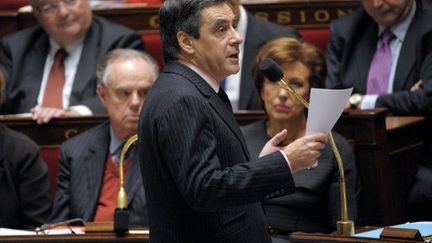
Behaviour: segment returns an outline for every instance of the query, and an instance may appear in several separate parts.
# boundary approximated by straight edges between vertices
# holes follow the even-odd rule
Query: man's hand
[[[263,157],[264,156],[272,153],[281,149],[278,146],[286,139],[287,135],[288,134],[286,129],[285,129],[283,130],[271,138],[264,146],[259,155],[259,157]]]
[[[412,92],[416,91],[422,88],[422,80],[420,80],[416,82],[410,89],[411,93]]]
[[[290,164],[292,173],[294,173],[304,169],[312,167],[316,163],[317,159],[321,154],[322,149],[324,148],[327,141],[327,136],[323,133],[314,134],[302,137],[298,139],[286,146],[280,149],[287,155]]]
[[[39,124],[43,124],[47,123],[53,118],[66,117],[77,116],[81,115],[76,111],[72,110],[64,110],[56,108],[46,107],[36,107],[31,109],[32,117],[32,119],[36,121],[38,125]]]

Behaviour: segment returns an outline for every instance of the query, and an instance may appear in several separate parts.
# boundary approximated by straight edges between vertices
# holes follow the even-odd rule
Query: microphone
[[[354,235],[354,222],[351,220],[349,220],[348,214],[346,194],[346,188],[344,171],[342,158],[341,157],[338,148],[331,132],[328,133],[328,139],[330,143],[337,162],[339,173],[339,180],[341,207],[341,220],[337,222],[337,230],[338,234],[348,235],[350,236]],[[299,101],[307,108],[309,107],[309,103],[300,95],[296,91],[291,85],[290,83],[283,78],[284,74],[282,69],[272,58],[266,58],[260,62],[259,67],[259,71],[263,73],[266,78],[273,82],[277,82],[279,86],[287,90]]]
[[[119,168],[120,180],[120,186],[117,199],[117,207],[114,213],[114,231],[118,235],[122,235],[126,234],[129,230],[129,213],[127,207],[128,202],[127,201],[127,196],[126,192],[124,188],[124,177],[123,166],[125,157],[131,145],[138,140],[138,136],[139,135],[135,134],[127,140],[125,144],[122,149],[120,156]]]
[[[56,223],[48,224],[44,224],[40,226],[35,228],[36,235],[37,234],[42,234],[47,230],[49,230],[58,226],[85,226],[86,224],[86,222],[81,218],[74,218],[69,220],[61,221]],[[76,233],[70,228],[71,233],[74,234]]]

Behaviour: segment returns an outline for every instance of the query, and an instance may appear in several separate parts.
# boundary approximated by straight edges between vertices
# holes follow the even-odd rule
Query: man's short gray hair
[[[108,80],[110,65],[116,61],[121,59],[125,60],[130,59],[142,59],[148,63],[150,67],[151,72],[154,82],[157,78],[159,73],[159,69],[156,61],[148,54],[144,52],[139,51],[132,49],[115,49],[107,54],[99,61],[96,72],[98,84],[103,84],[106,88],[108,85]]]

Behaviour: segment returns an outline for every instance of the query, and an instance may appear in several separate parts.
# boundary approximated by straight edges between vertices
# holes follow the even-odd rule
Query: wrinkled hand
[[[416,82],[410,89],[411,93],[412,92],[419,90],[421,87],[422,89],[422,80],[420,80]]]
[[[286,146],[281,149],[287,156],[290,163],[292,173],[294,173],[304,169],[313,167],[318,158],[321,154],[322,149],[324,148],[327,141],[327,137],[325,133],[318,133],[302,137],[298,139]]]
[[[71,110],[67,110],[67,111],[62,109],[47,107],[36,107],[31,109],[32,117],[32,119],[36,121],[38,125],[39,124],[44,124],[49,122],[53,118],[68,117],[75,116],[79,116],[80,114],[76,111]]]
[[[288,133],[286,129],[285,129],[283,130],[271,138],[264,146],[259,155],[259,157],[263,157],[264,156],[272,153],[281,149],[278,146],[279,144],[283,142],[286,138]]]

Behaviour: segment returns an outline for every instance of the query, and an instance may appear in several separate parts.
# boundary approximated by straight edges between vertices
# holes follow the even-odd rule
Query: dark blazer
[[[36,26],[5,37],[0,41],[0,69],[4,72],[6,83],[6,99],[0,110],[0,113],[7,114],[25,113],[30,111],[36,104],[42,80],[45,62],[50,47],[49,42],[49,36],[40,26]],[[140,50],[144,50],[144,46],[140,35],[133,31],[124,27],[110,22],[98,16],[94,16],[91,27],[86,35],[70,98],[70,106],[79,105],[85,105],[95,113],[100,113],[105,111],[96,94],[96,67],[98,60],[111,50],[118,48],[131,48]]]
[[[64,142],[61,148],[60,163],[60,169],[57,181],[58,187],[50,220],[53,223],[79,217],[87,221],[93,221],[95,215],[99,197],[102,186],[106,160],[109,153],[110,135],[109,123],[106,122]],[[129,220],[131,226],[148,226],[145,195],[138,163],[137,156],[133,160],[129,168],[125,184],[128,201],[128,207],[130,216]]]
[[[49,184],[47,167],[40,155],[38,146],[27,137],[8,128],[0,124],[0,222],[0,227],[15,228],[25,228],[32,229],[45,223],[49,216],[51,209],[52,199]]]
[[[401,49],[397,65],[393,89],[393,93],[379,96],[376,103],[376,107],[381,107],[388,108],[393,114],[400,115],[424,115],[431,111],[432,81],[432,10],[424,7],[421,1],[416,1],[417,5],[417,10],[412,22],[407,31],[405,39]],[[374,21],[363,9],[359,9],[331,23],[331,38],[326,56],[328,71],[328,76],[326,82],[327,88],[341,88],[354,87],[354,93],[366,94],[366,90],[368,73],[371,62],[377,46],[377,36],[378,26]],[[408,91],[418,80],[423,80],[423,88],[415,92]]]
[[[267,229],[267,224],[259,201],[265,198],[269,198],[293,192],[294,186],[289,168],[282,154],[277,152],[260,159],[249,161],[249,154],[241,132],[235,120],[231,109],[199,75],[184,65],[177,62],[168,62],[146,99],[140,118],[139,143],[141,165],[148,203],[151,237],[151,243],[167,242],[198,243],[222,242],[227,243],[261,243],[270,241]]]
[[[283,26],[267,21],[262,20],[247,12],[247,28],[244,46],[244,50],[241,73],[240,95],[239,102],[239,109],[262,109],[261,100],[255,87],[254,79],[252,75],[252,67],[255,58],[262,46],[273,39],[286,36],[301,39],[299,32],[297,30],[287,26]]]
[[[297,231],[306,232],[318,232],[329,233],[336,230],[336,221],[341,220],[340,205],[339,170],[333,152],[329,143],[327,144],[318,160],[319,165],[315,169],[304,170],[293,175],[296,187],[296,192],[292,194],[281,197],[263,201],[265,212],[270,225],[276,229],[285,232],[293,232]],[[350,146],[346,139],[337,133],[333,132],[334,137],[344,163],[344,168],[346,184],[347,200],[349,212],[349,218],[356,222],[357,212],[358,183],[354,155]],[[266,132],[266,120],[261,120],[253,123],[242,128],[242,130],[252,158],[257,158],[261,150],[265,144],[270,138]]]

